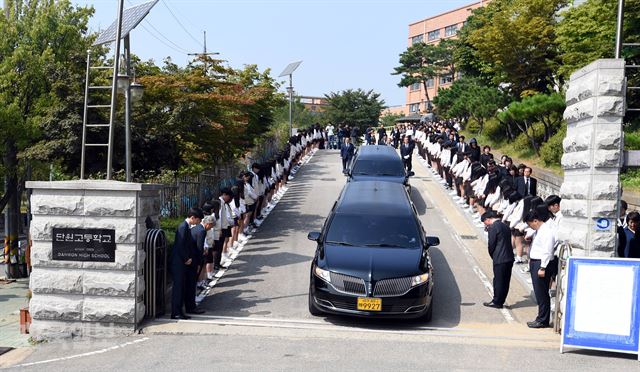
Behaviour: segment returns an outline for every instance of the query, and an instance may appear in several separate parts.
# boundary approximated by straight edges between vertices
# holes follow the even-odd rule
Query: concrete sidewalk
[[[0,347],[9,347],[13,348],[26,347],[30,346],[29,339],[29,334],[20,334],[19,317],[19,309],[28,305],[27,294],[29,286],[29,278],[22,279],[10,280],[10,282],[0,281]],[[0,263],[0,278],[4,278],[6,265]]]

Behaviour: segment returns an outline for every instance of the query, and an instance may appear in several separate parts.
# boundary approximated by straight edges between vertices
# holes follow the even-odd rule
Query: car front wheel
[[[309,313],[314,316],[318,316],[322,315],[322,311],[318,310],[314,303],[314,300],[310,292],[308,296],[308,301]]]

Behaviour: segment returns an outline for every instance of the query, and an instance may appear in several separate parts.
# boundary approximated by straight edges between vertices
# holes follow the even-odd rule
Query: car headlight
[[[415,276],[411,278],[411,286],[414,287],[418,285],[422,284],[428,281],[429,279],[429,274],[424,274],[416,276]]]
[[[330,275],[330,271],[326,270],[324,270],[316,266],[314,269],[314,273],[316,276],[329,283],[331,283]]]

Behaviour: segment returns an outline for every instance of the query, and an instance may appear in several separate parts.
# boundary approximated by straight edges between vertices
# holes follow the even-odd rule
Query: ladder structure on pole
[[[113,132],[115,111],[114,109],[115,97],[117,93],[117,70],[114,66],[92,66],[91,50],[87,50],[87,62],[85,82],[85,92],[83,118],[81,167],[80,176],[81,180],[85,178],[86,160],[86,153],[88,148],[106,148],[107,154],[107,179],[111,178],[110,170],[112,162],[111,157],[113,153]],[[98,80],[92,78],[96,70],[113,70],[111,78],[112,85],[94,85],[93,81]],[[107,89],[110,93],[109,100],[109,104],[97,104],[91,97],[102,91],[106,91]],[[104,113],[108,109],[108,119],[103,122],[89,122],[90,118],[97,117],[105,117]],[[88,142],[86,138],[91,131],[91,138],[92,142]],[[96,137],[104,138],[104,141],[96,141]],[[116,54],[114,55],[114,65],[118,59]],[[116,89],[112,89],[115,84]]]
[[[87,149],[106,148],[106,179],[111,180],[113,171],[114,133],[118,88],[118,76],[120,72],[121,42],[125,38],[125,53],[126,75],[129,75],[130,65],[129,34],[146,16],[159,0],[155,0],[124,10],[124,0],[119,0],[117,19],[105,30],[100,34],[94,43],[93,47],[114,43],[112,65],[93,65],[92,50],[87,51],[87,60],[83,120],[80,179],[85,179],[85,173],[87,166]],[[94,97],[105,91],[110,91],[109,103],[96,101]],[[99,75],[95,76],[101,71],[111,71],[111,75],[107,78],[103,75],[103,81],[110,81],[110,85],[100,84]],[[91,121],[95,117],[104,118],[96,122]],[[130,140],[127,132],[127,141]],[[108,111],[108,115],[104,114]]]

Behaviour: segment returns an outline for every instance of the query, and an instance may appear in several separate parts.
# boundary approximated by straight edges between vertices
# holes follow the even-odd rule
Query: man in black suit
[[[348,170],[347,171],[347,166],[350,161],[353,157],[355,153],[355,148],[354,144],[351,143],[351,138],[347,137],[346,139],[345,137],[345,143],[341,145],[341,155],[343,170],[343,174],[346,174]]]
[[[531,195],[533,196],[537,196],[537,180],[531,176],[533,170],[529,167],[525,167],[523,176],[516,179],[516,190],[522,197]]]
[[[411,140],[411,136],[406,135],[404,138],[403,143],[400,147],[400,152],[405,168],[409,173],[412,169],[412,156],[415,145]]]
[[[191,319],[183,311],[183,306],[186,301],[186,290],[187,275],[189,267],[195,265],[195,260],[194,253],[197,249],[190,230],[192,226],[200,224],[204,214],[200,208],[191,208],[186,219],[179,226],[176,231],[174,243],[171,254],[171,269],[173,281],[171,319]]]
[[[196,225],[191,228],[191,234],[195,244],[192,247],[194,250],[192,254],[194,258],[192,264],[188,266],[186,270],[185,290],[185,308],[187,314],[202,314],[206,311],[197,308],[195,300],[197,289],[197,279],[205,263],[205,256],[206,254],[204,246],[207,233],[213,226],[214,220],[211,215],[207,215],[202,220],[202,222]]]
[[[481,219],[488,231],[488,250],[493,262],[493,268],[494,278],[493,280],[494,294],[492,301],[483,303],[484,306],[496,308],[502,308],[508,295],[514,257],[511,241],[511,232],[509,227],[502,222],[494,211],[490,210],[481,215]]]

